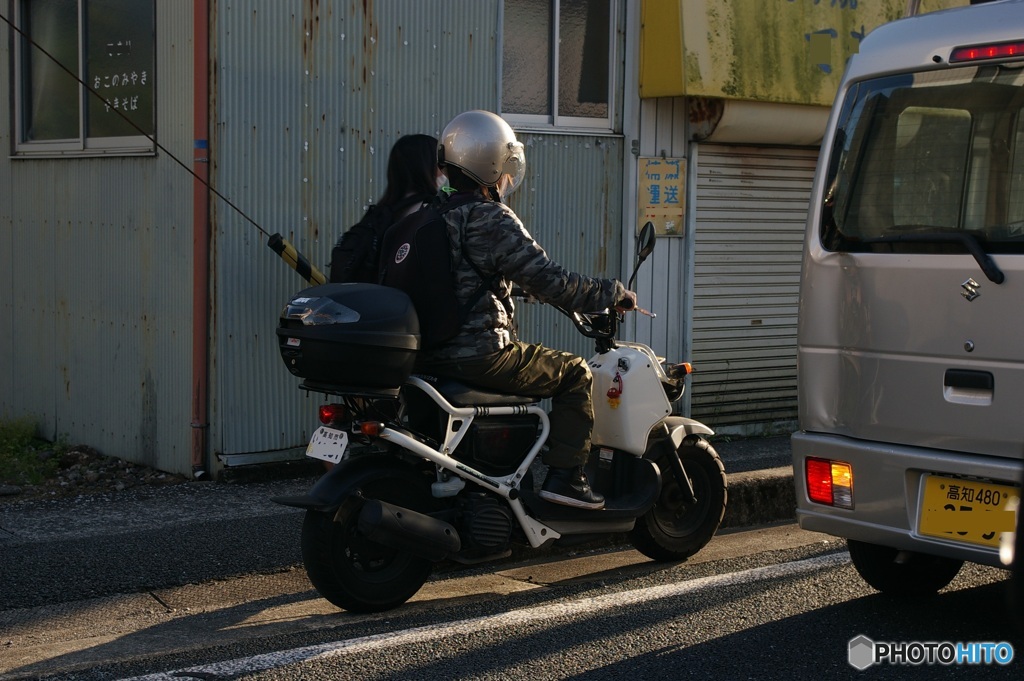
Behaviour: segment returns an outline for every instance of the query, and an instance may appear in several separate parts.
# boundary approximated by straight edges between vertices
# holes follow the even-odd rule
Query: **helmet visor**
[[[504,198],[512,194],[522,182],[525,176],[525,155],[522,143],[516,141],[507,143],[508,152],[502,167],[502,173],[496,184],[500,196]]]

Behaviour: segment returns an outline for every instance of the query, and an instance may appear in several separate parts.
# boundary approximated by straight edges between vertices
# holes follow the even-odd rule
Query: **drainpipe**
[[[193,15],[194,109],[193,114],[194,148],[193,169],[197,177],[193,182],[193,308],[191,460],[192,474],[197,480],[207,474],[208,397],[208,357],[210,281],[209,263],[210,249],[210,221],[208,184],[209,180],[209,143],[208,139],[209,103],[209,0],[193,0]]]

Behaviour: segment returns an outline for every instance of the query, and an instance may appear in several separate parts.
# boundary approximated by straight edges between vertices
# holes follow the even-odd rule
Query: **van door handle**
[[[958,369],[947,369],[945,373],[944,384],[946,387],[992,391],[994,387],[994,376],[989,372]]]
[[[946,369],[944,377],[944,387],[943,392],[945,400],[952,403],[980,406],[986,406],[992,403],[994,392],[994,377],[992,373],[982,371],[959,369]]]

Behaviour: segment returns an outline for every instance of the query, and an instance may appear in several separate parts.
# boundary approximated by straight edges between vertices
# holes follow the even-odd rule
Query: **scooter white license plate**
[[[337,464],[344,458],[348,442],[348,436],[347,432],[325,427],[320,427],[313,434],[307,446],[306,456]]]

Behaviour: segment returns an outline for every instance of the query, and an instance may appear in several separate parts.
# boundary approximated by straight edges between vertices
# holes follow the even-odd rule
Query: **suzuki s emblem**
[[[395,256],[395,263],[398,264],[402,262],[408,255],[411,248],[409,243],[405,243],[399,247]]]
[[[969,302],[973,301],[980,296],[980,285],[973,278],[969,278],[961,284],[962,291],[961,295]]]

